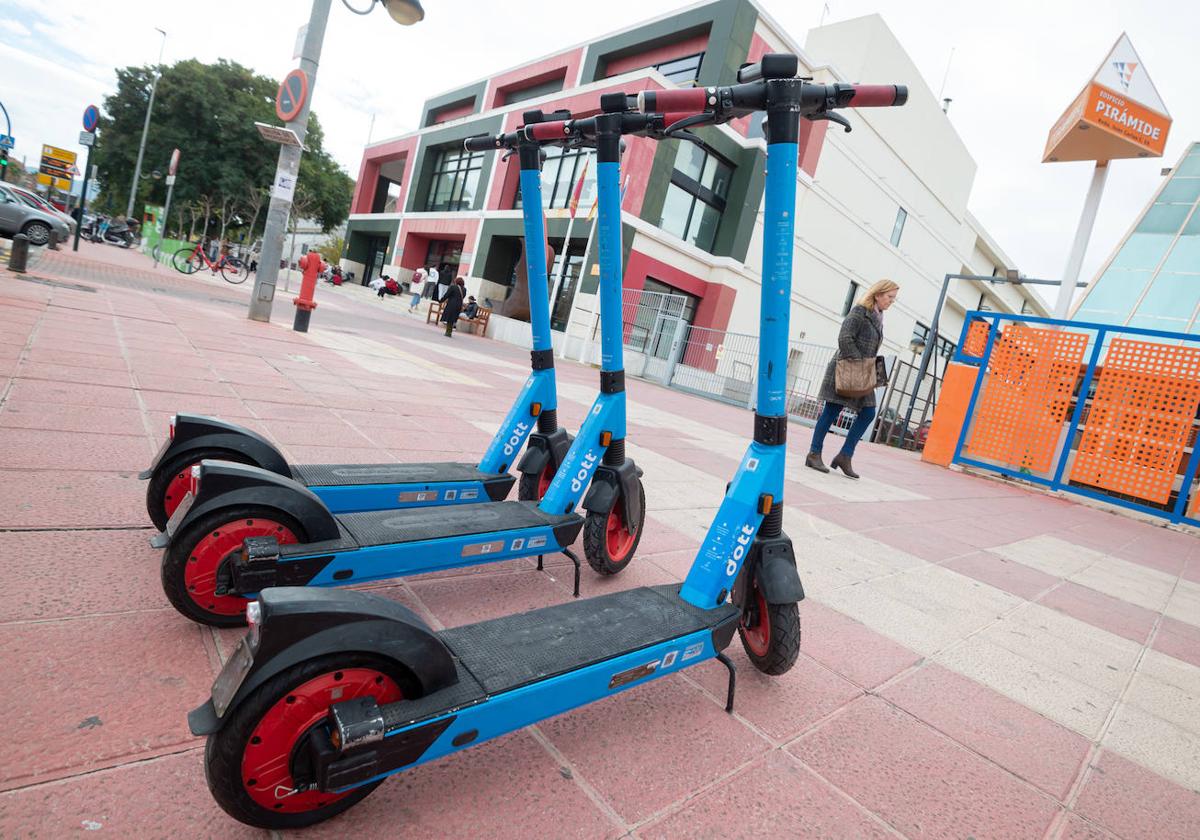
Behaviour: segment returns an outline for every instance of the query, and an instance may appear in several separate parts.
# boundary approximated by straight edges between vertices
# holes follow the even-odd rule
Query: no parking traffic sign
[[[85,110],[83,114],[83,126],[86,132],[94,132],[98,123],[99,113],[97,106],[93,105],[89,105]]]
[[[276,108],[277,116],[286,123],[291,121],[298,116],[305,103],[309,87],[309,81],[307,75],[300,69],[295,69],[288,74],[281,84],[277,95]]]

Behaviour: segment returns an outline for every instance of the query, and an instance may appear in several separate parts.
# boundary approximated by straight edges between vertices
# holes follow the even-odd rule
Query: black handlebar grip
[[[501,144],[497,135],[480,134],[464,139],[464,147],[466,151],[473,152],[485,151],[499,148]]]

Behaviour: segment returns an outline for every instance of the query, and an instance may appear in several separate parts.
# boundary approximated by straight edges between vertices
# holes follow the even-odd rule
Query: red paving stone
[[[1068,814],[1059,840],[1116,840],[1116,836],[1074,814]]]
[[[1152,611],[1069,581],[1064,581],[1039,599],[1038,603],[1120,636],[1144,644],[1159,614]]]
[[[601,796],[626,822],[637,823],[688,796],[699,786],[715,780],[769,749],[769,744],[724,711],[721,705],[682,679],[665,677],[539,724],[539,729]]]
[[[414,768],[390,779],[366,799],[343,816],[303,832],[283,832],[286,838],[390,838],[401,837],[442,838],[488,838],[497,840],[539,838],[573,838],[588,840],[619,836],[626,833],[604,815],[562,766],[527,732],[518,732],[454,756]]]
[[[881,695],[931,726],[1061,800],[1067,793],[1090,747],[1087,740],[988,688],[931,662],[883,689]]]
[[[909,838],[975,838],[979,840],[1042,836],[1058,808],[1052,801],[993,764],[877,698],[867,697],[787,747],[788,751]]]
[[[0,594],[0,622],[68,617],[78,615],[164,608],[168,606],[158,578],[162,552],[149,548],[148,539],[156,532],[152,529],[124,531],[18,531],[0,532],[0,578],[5,582]]]
[[[197,743],[187,730],[185,715],[207,694],[216,670],[203,639],[205,632],[168,609],[154,612],[80,618],[60,621],[0,625],[0,650],[4,651],[6,683],[24,690],[6,692],[6,717],[13,730],[23,732],[23,737],[0,740],[0,790],[85,772]]]
[[[233,820],[213,802],[203,778],[203,749],[192,749],[182,753],[0,794],[0,826],[5,837],[56,839],[79,834],[85,836],[135,838],[209,838],[217,839],[268,838],[268,832],[245,826]]]
[[[65,471],[116,471],[147,462],[154,452],[143,429],[137,428],[138,436],[106,434],[73,433],[68,435],[55,431],[11,428],[4,432],[6,446],[0,453],[0,469],[57,469]]]
[[[758,840],[762,838],[855,838],[859,840],[895,837],[878,820],[846,798],[843,794],[786,754],[774,751],[688,802],[682,809],[640,828],[636,836],[650,840]]]
[[[802,651],[829,669],[858,685],[867,688],[878,686],[921,660],[918,654],[892,641],[850,618],[809,598],[800,604],[802,627]]]
[[[19,403],[7,403],[0,415],[0,427],[14,427],[56,431],[135,435],[144,433],[141,412],[136,409],[111,407],[98,409],[92,407],[54,403],[36,403],[23,401]]]
[[[120,388],[107,386],[52,382],[35,380],[19,380],[14,383],[7,400],[18,401],[60,403],[98,407],[138,408],[138,404],[132,387]]]
[[[1200,836],[1200,794],[1174,784],[1138,765],[1103,749],[1097,759],[1092,761],[1089,775],[1073,809],[1084,817],[1125,838],[1153,838],[1157,840],[1194,840]]]
[[[132,472],[112,473],[65,470],[0,470],[0,528],[51,528],[129,526],[143,527],[147,525],[145,506],[145,484],[136,480]],[[148,463],[148,456],[143,456],[143,462]]]
[[[1029,600],[1035,599],[1039,595],[1059,583],[1061,579],[1025,565],[985,551],[980,551],[945,562],[944,566],[969,577]]]
[[[1200,666],[1200,627],[1182,622],[1173,618],[1164,616],[1152,645],[1154,649],[1193,665]]]
[[[789,672],[780,676],[768,676],[755,669],[746,656],[737,637],[726,652],[737,668],[737,677],[734,712],[777,741],[789,740],[811,725],[862,695],[863,690],[802,654]],[[709,662],[685,672],[688,678],[700,684],[723,704],[727,695],[728,671],[718,662]]]

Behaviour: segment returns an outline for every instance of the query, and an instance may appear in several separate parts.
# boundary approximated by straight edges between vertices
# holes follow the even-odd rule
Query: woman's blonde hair
[[[876,295],[881,295],[900,288],[898,284],[888,279],[881,279],[872,284],[860,298],[857,303],[869,309],[874,308]]]

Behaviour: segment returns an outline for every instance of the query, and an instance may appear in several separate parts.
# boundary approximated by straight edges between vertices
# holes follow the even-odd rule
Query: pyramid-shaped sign
[[[1113,159],[1162,156],[1171,122],[1167,109],[1129,38],[1123,32],[1087,85],[1051,130],[1042,161],[1107,161]]]

